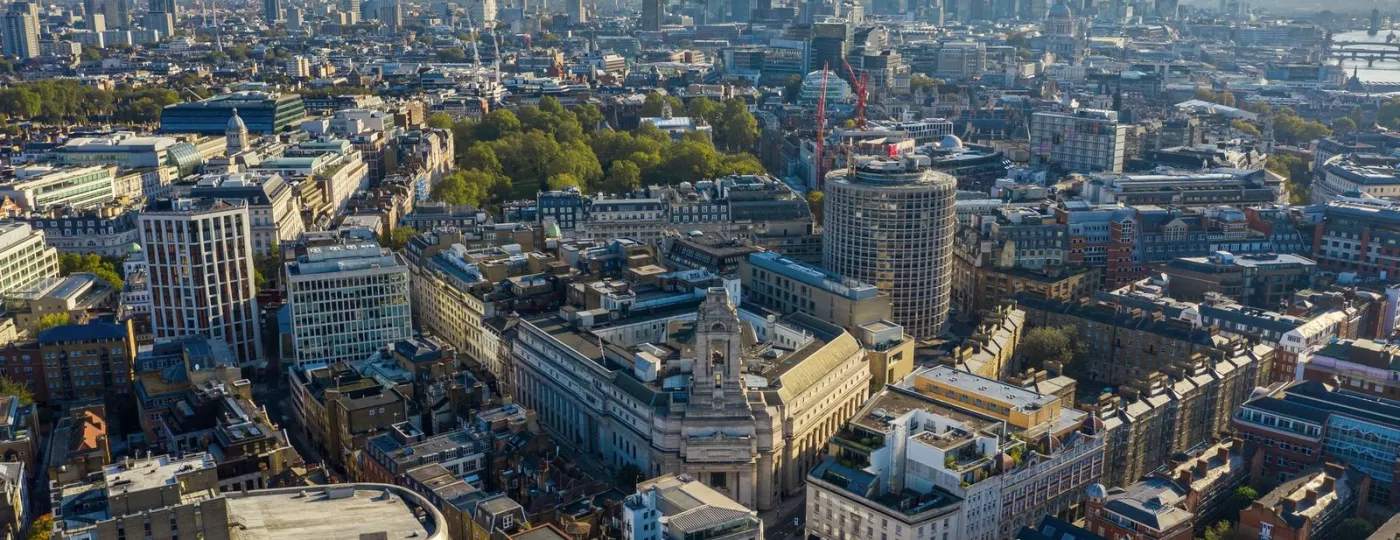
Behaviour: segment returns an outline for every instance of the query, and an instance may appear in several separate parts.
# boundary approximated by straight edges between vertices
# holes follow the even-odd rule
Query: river
[[[1354,61],[1347,59],[1341,63],[1345,67],[1346,77],[1350,77],[1354,68],[1362,82],[1393,82],[1400,83],[1400,58],[1393,59],[1388,57],[1385,61],[1378,61],[1370,67],[1365,59]],[[1390,30],[1384,28],[1375,36],[1370,35],[1364,30],[1355,30],[1333,35],[1333,41],[1371,42],[1384,43]],[[1396,35],[1400,35],[1399,30]]]

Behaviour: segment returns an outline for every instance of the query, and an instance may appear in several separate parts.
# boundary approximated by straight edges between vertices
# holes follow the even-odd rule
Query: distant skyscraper
[[[642,0],[642,10],[640,22],[641,30],[646,31],[659,31],[665,16],[665,0]]]
[[[27,2],[17,2],[10,5],[3,18],[3,27],[0,27],[0,38],[3,38],[3,51],[4,55],[25,59],[39,57],[39,30],[37,6]]]
[[[269,25],[273,25],[283,20],[282,13],[282,0],[263,0],[264,22]]]
[[[823,237],[823,262],[827,269],[856,281],[871,283],[891,297],[893,321],[903,325],[910,334],[920,339],[936,338],[946,330],[950,306],[950,289],[952,278],[952,246],[956,223],[955,200],[957,182],[952,176],[932,170],[927,156],[857,157],[854,169],[833,170],[825,179],[825,213]]]
[[[239,361],[246,364],[263,359],[259,310],[256,298],[250,218],[247,203],[241,200],[179,199],[160,201],[139,216],[139,226],[148,269],[147,277],[152,301],[152,325],[155,339],[200,335],[226,341]]]
[[[126,30],[132,30],[133,0],[107,0],[107,8],[108,10],[106,22],[109,28],[118,28]]]
[[[346,14],[349,24],[355,24],[361,20],[361,15],[362,5],[361,0],[339,0],[339,10]]]
[[[575,24],[586,23],[588,17],[584,0],[568,0],[568,14],[571,22]]]
[[[470,19],[470,24],[475,28],[483,28],[492,27],[497,19],[498,15],[498,4],[496,0],[472,0],[468,6],[468,15]]]
[[[289,28],[296,29],[301,27],[304,23],[304,13],[302,9],[298,7],[290,7],[286,9],[286,24]]]
[[[144,19],[144,26],[150,30],[156,30],[163,36],[168,36],[173,35],[175,27],[173,14],[166,12],[157,12],[153,11],[145,14]]]
[[[387,26],[392,29],[398,29],[402,27],[402,7],[399,0],[376,0],[376,18]]]
[[[148,4],[148,12],[160,12],[169,13],[173,15],[176,13],[176,4],[175,0],[150,0]]]

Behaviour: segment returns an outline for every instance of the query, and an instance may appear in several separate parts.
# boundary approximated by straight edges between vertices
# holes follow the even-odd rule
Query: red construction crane
[[[866,126],[866,104],[868,95],[867,76],[867,72],[863,70],[858,78],[856,74],[848,62],[843,57],[843,63],[851,79],[853,88],[857,99],[855,125],[856,129],[864,129]]]
[[[822,81],[816,115],[817,125],[816,132],[814,169],[816,173],[815,185],[818,192],[824,188],[824,178],[822,174],[822,166],[824,139],[824,129],[826,121],[826,93],[829,71],[829,64],[824,64]]]

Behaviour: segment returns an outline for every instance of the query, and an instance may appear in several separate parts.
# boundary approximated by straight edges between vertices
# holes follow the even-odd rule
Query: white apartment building
[[[34,229],[25,223],[0,224],[0,297],[28,289],[45,280],[59,277],[58,252],[46,244],[44,231]]]
[[[1123,172],[1126,158],[1128,124],[1119,124],[1117,111],[1093,109],[1078,109],[1071,112],[1038,112],[1033,115],[1031,126],[1031,144],[1030,151],[1033,165],[1047,165],[1058,168],[1063,172],[1077,172],[1082,173]]]
[[[987,540],[1007,538],[1044,515],[1066,514],[1082,501],[1084,489],[1099,481],[1104,471],[1105,448],[1109,433],[1086,412],[1063,407],[1059,396],[1034,392],[947,366],[922,369],[876,394],[830,440],[828,456],[808,474],[806,534],[829,540]]]
[[[303,368],[365,358],[386,345],[412,337],[409,269],[400,256],[372,241],[347,239],[335,245],[307,247],[304,253],[286,264],[287,296],[291,312],[295,367]]]
[[[59,167],[37,166],[18,169],[13,179],[0,185],[0,196],[8,197],[22,208],[29,211],[42,211],[55,206],[71,206],[77,209],[95,208],[115,199],[116,166]]]
[[[152,302],[152,325],[156,339],[198,335],[226,341],[237,359],[245,365],[264,359],[256,295],[249,209],[246,201],[213,199],[175,199],[161,201],[140,216],[139,227],[148,270],[147,280]]]

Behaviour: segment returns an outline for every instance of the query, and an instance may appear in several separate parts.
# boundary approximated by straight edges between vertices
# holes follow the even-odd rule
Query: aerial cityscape
[[[0,540],[1400,540],[1400,0],[0,0]]]

